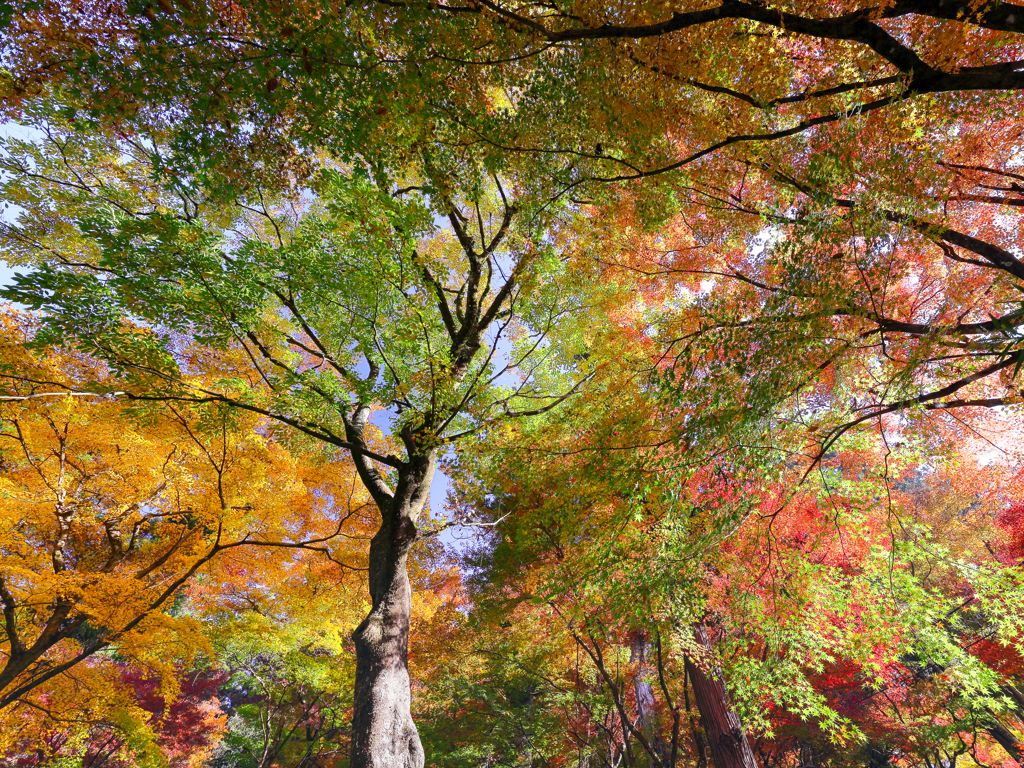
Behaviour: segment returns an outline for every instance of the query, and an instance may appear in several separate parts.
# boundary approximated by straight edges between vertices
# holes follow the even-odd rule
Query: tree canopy
[[[0,257],[19,271],[8,285],[1,367],[0,596],[4,617],[0,678],[0,760],[11,764],[272,766],[406,768],[434,765],[690,767],[1024,765],[1019,387],[1024,319],[1022,92],[1024,5],[974,0],[572,3],[440,2],[29,2],[0,8],[0,97],[8,131],[0,141]],[[446,509],[428,508],[438,467],[449,480]]]

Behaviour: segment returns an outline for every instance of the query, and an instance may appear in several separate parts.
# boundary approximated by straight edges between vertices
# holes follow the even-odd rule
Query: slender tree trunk
[[[1014,686],[1009,684],[1001,685],[1001,691],[1008,697],[1015,702],[1016,706],[1013,711],[1014,716],[1024,725],[1024,694]]]
[[[433,470],[433,454],[414,459],[400,471],[398,486],[388,504],[379,504],[382,520],[380,528],[371,541],[369,560],[369,588],[372,605],[371,611],[353,633],[356,651],[356,667],[352,725],[351,768],[424,768],[424,753],[411,713],[411,697],[407,658],[411,605],[411,590],[407,569],[408,553],[416,538],[415,522],[429,491]]]
[[[1001,723],[995,716],[990,713],[993,723],[987,727],[987,731],[992,738],[999,744],[1018,765],[1024,766],[1024,750],[1021,743],[1014,734]]]
[[[707,768],[708,761],[705,736],[703,731],[692,712],[690,701],[689,688],[692,685],[688,671],[684,678],[684,699],[688,722],[690,726],[696,753],[696,768]]]
[[[715,768],[758,768],[755,758],[739,719],[732,709],[721,671],[716,665],[706,671],[687,656],[685,667],[691,681],[695,700],[701,717],[701,722]],[[696,625],[694,630],[697,641],[706,650],[709,657],[713,659],[713,649],[704,625]]]

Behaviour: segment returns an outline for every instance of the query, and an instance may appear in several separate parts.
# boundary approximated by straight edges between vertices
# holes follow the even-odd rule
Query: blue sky
[[[0,260],[0,287],[4,287],[9,284],[15,271],[5,263]]]

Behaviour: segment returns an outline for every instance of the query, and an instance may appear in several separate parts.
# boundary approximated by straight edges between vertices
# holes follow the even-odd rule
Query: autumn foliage
[[[1024,5],[986,0],[762,0],[518,3],[501,0],[135,2],[20,0],[0,8],[0,197],[0,259],[19,270],[2,289],[0,373],[0,763],[6,765],[417,768],[423,767],[802,768],[1024,765],[1024,507],[1020,371],[1024,362]]]

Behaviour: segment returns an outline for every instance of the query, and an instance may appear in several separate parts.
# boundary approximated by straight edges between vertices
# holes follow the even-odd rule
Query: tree
[[[218,569],[238,567],[232,553],[244,547],[252,579],[254,563],[263,561],[271,575],[299,549],[320,556],[343,553],[336,538],[359,517],[362,502],[351,469],[318,463],[315,482],[304,481],[302,463],[255,431],[259,422],[221,410],[167,406],[136,414],[143,422],[129,420],[125,404],[112,397],[85,396],[39,388],[38,381],[61,381],[66,386],[103,385],[107,372],[94,358],[50,348],[31,353],[24,347],[35,328],[31,317],[8,310],[3,316],[2,373],[6,393],[1,407],[0,453],[5,473],[0,481],[0,515],[4,516],[0,588],[4,627],[0,673],[0,709],[5,737],[0,749],[21,748],[70,723],[69,741],[76,742],[75,726],[110,725],[108,757],[125,745],[125,734],[135,730],[133,749],[148,740],[146,720],[164,706],[145,707],[139,686],[157,687],[165,701],[174,698],[182,673],[212,650],[198,621],[180,610],[183,589],[199,575],[226,587]],[[252,552],[262,548],[277,554],[265,558]],[[351,559],[358,563],[364,553],[357,546]]]
[[[120,668],[120,680],[113,674],[108,684],[116,679],[122,686],[113,691],[124,699],[120,708],[112,708],[105,712],[79,697],[92,719],[80,717],[77,721],[54,722],[39,733],[23,729],[12,742],[17,746],[4,752],[0,762],[5,768],[33,768],[57,764],[76,764],[88,768],[119,768],[138,765],[169,766],[173,768],[196,768],[204,764],[221,738],[225,718],[220,708],[217,693],[223,678],[219,675],[193,671],[174,675],[173,692],[167,690],[168,676],[151,677],[128,661],[112,662]]]
[[[338,643],[341,633],[330,633],[327,638],[313,636],[308,639],[287,635],[276,628],[281,617],[267,617],[253,612],[229,623],[222,629],[224,649],[220,656],[232,675],[228,694],[231,704],[231,715],[226,736],[215,761],[217,765],[266,768],[284,761],[296,765],[337,765],[349,744],[349,732],[346,721],[350,705],[352,669]],[[331,622],[340,625],[337,617],[332,615]]]
[[[756,290],[747,303],[779,307],[779,313],[755,325],[804,342],[817,335],[800,330],[805,317],[836,324],[916,350],[895,369],[929,364],[937,385],[880,399],[874,409],[833,427],[912,407],[943,410],[1005,399],[993,394],[949,397],[1014,366],[1014,311],[999,319],[932,323],[863,300],[884,295],[885,274],[905,267],[965,271],[961,264],[996,271],[994,301],[1005,301],[1005,279],[1024,274],[1009,244],[992,239],[990,206],[1014,209],[1019,179],[1008,163],[1017,131],[1013,120],[1022,80],[1015,54],[1023,11],[1015,4],[897,2],[883,7],[843,2],[773,7],[730,0],[715,7],[672,9],[648,3],[616,11],[582,4],[555,12],[480,2],[459,8],[415,3],[344,10],[311,3],[296,14],[256,2],[237,9],[176,6],[119,9],[84,6],[58,18],[49,6],[19,9],[7,39],[10,104],[18,106],[46,84],[70,82],[102,96],[86,106],[127,126],[161,121],[153,106],[174,103],[188,128],[159,123],[175,135],[176,162],[238,184],[238,158],[262,179],[281,171],[265,150],[269,143],[305,168],[315,147],[328,146],[345,158],[377,152],[385,166],[401,167],[436,135],[435,147],[485,144],[487,161],[555,197],[569,193],[587,201],[638,195],[642,221],[664,221],[685,204],[688,218],[733,233],[724,265],[706,225],[683,239],[670,262],[650,269],[711,275]],[[800,275],[814,272],[788,242],[781,257],[803,272],[768,276],[735,249],[762,214],[783,225],[807,205],[834,210],[826,214],[848,238],[828,265],[838,276],[807,296]],[[857,242],[883,238],[882,227],[901,229],[910,242],[884,266],[873,262],[865,286],[855,282]],[[1008,350],[998,358],[931,356],[915,342],[920,337]],[[978,298],[949,293],[954,318]],[[375,91],[391,94],[390,107],[365,96]],[[921,261],[922,237],[937,249]],[[608,88],[608,82],[629,81],[630,88]],[[835,349],[815,364],[828,367]],[[814,226],[809,245],[823,238]],[[779,355],[772,369],[792,361]]]
[[[873,409],[827,424],[815,455],[823,458],[832,439],[859,421],[917,407],[934,410],[1006,404],[1011,387],[992,378],[1016,365],[1016,310],[992,319],[960,317],[966,302],[947,312],[955,321],[934,326],[913,313],[929,302],[907,301],[902,313],[879,313],[873,299],[890,295],[888,273],[902,271],[909,254],[886,260],[884,243],[871,251],[863,292],[856,249],[884,223],[921,233],[943,223],[925,214],[930,182],[909,191],[895,207],[885,197],[906,191],[914,162],[892,162],[879,148],[910,144],[928,110],[947,113],[945,132],[934,130],[915,147],[932,158],[943,141],[969,151],[942,168],[1013,179],[1014,170],[986,163],[970,140],[948,142],[949,136],[984,137],[993,111],[1013,103],[1022,80],[1012,54],[1022,18],[1016,5],[898,3],[868,8],[849,3],[776,7],[730,1],[713,8],[646,5],[611,10],[589,6],[511,8],[490,2],[458,6],[384,4],[341,9],[311,3],[288,13],[274,5],[77,8],[57,19],[52,6],[19,8],[6,41],[11,104],[24,105],[33,91],[69,83],[96,95],[73,119],[91,127],[111,121],[127,132],[159,126],[178,154],[157,166],[170,183],[191,173],[233,201],[240,188],[253,204],[259,182],[285,188],[285,171],[307,175],[315,152],[328,147],[345,170],[362,165],[376,186],[374,204],[391,214],[378,228],[389,232],[398,224],[408,252],[415,227],[390,198],[423,195],[421,210],[447,216],[464,258],[462,276],[447,284],[430,262],[417,290],[439,295],[433,326],[447,349],[446,377],[463,387],[489,320],[497,320],[503,302],[469,308],[485,262],[497,266],[511,225],[539,238],[532,216],[550,200],[603,204],[595,210],[629,209],[640,226],[661,225],[683,206],[689,229],[666,268],[673,272],[716,276],[756,290],[732,293],[710,312],[669,312],[661,325],[669,357],[691,333],[700,340],[677,359],[676,402],[716,402],[711,418],[680,423],[676,443],[700,446],[743,423],[762,428],[773,414],[806,416],[798,402],[809,377],[828,391],[834,357],[854,347],[847,382],[863,397],[860,375],[885,356],[891,335],[910,349],[892,359]],[[806,203],[857,212],[837,224],[854,228],[845,248],[833,248],[822,285],[805,294],[826,251],[814,230],[773,252],[766,275],[724,266],[704,246],[749,244],[764,215],[788,228]],[[425,486],[430,463],[413,468],[447,417],[418,404],[424,417],[403,440],[407,456],[395,465],[398,497],[378,486],[377,503],[412,521],[417,502],[400,499],[406,488]],[[945,246],[965,249],[1012,275],[1011,250],[952,226]],[[126,261],[114,268],[113,294],[129,268],[133,302],[154,287],[138,276],[177,251],[157,248],[156,262]],[[50,289],[81,290],[82,279],[46,274],[14,295],[31,302]],[[496,225],[473,243],[466,224],[489,192]],[[367,453],[347,423],[323,435],[374,461],[389,456]],[[246,323],[231,328],[269,359],[277,350]],[[125,249],[107,219],[90,225],[109,253]],[[729,333],[728,362],[737,375],[726,399],[718,341]],[[953,362],[928,350],[951,337],[971,348]],[[402,407],[399,432],[416,422],[398,390],[378,401]],[[856,349],[862,334],[884,338],[879,358]],[[349,205],[360,180],[342,173],[344,192],[325,195]],[[1003,276],[979,289],[1001,302],[1010,295]],[[323,425],[282,408],[280,415],[315,433]],[[335,351],[297,337],[325,365]],[[393,649],[364,649],[364,657],[403,656],[401,639]],[[687,286],[672,279],[651,287],[651,296]],[[462,316],[444,303],[463,287]],[[837,318],[849,320],[835,336],[819,337]],[[527,191],[513,205],[504,200],[503,187]],[[384,521],[382,540],[409,526]],[[404,720],[404,698],[400,702],[386,720]],[[363,460],[365,479],[374,491],[373,465]],[[848,169],[836,157],[853,142]],[[350,418],[372,402],[354,398]],[[748,321],[767,306],[770,323]],[[401,546],[381,560],[401,564]],[[826,395],[836,404],[847,394],[840,388]],[[185,220],[197,195],[185,194]],[[153,232],[155,218],[131,236]],[[700,258],[676,264],[682,251]],[[270,359],[284,377],[294,372]],[[757,271],[762,262],[743,251]],[[383,599],[387,585],[370,590]],[[950,306],[964,296],[951,290]]]
[[[677,427],[664,411],[637,409],[623,419],[612,395],[600,413],[562,411],[538,429],[519,429],[500,450],[464,473],[478,484],[463,488],[468,503],[499,523],[483,559],[472,604],[495,633],[481,649],[514,667],[533,649],[562,640],[576,645],[602,696],[579,686],[579,662],[569,652],[522,665],[539,687],[537,712],[547,712],[560,697],[576,692],[580,708],[552,731],[574,734],[580,741],[558,755],[684,764],[709,746],[699,730],[689,746],[687,713],[695,693],[685,667],[722,665],[729,699],[719,693],[703,700],[728,712],[729,700],[761,765],[772,765],[810,758],[838,765],[883,754],[887,745],[910,764],[970,752],[985,760],[1014,756],[1013,720],[1009,720],[1020,614],[1003,601],[1020,586],[1020,569],[1000,560],[993,517],[1005,499],[1017,497],[1018,467],[987,455],[984,469],[977,462],[980,453],[991,454],[997,432],[947,442],[945,456],[931,439],[903,435],[900,446],[871,435],[852,436],[801,484],[809,459],[782,462],[761,447],[784,448],[763,437],[755,455],[744,457],[741,444],[719,454],[718,466],[700,466],[704,453],[670,449],[659,438]],[[456,722],[503,715],[488,684],[488,697],[462,706]],[[978,654],[987,637],[997,638],[1007,665]],[[710,659],[697,642],[700,633],[715,638]],[[611,389],[626,403],[637,394],[614,385]],[[646,637],[646,671],[635,642]],[[528,627],[522,640],[500,626]],[[652,704],[637,692],[646,675]]]
[[[309,192],[312,202],[238,199],[235,208],[213,207],[208,219],[196,198],[161,197],[152,213],[143,194],[80,219],[81,235],[70,248],[34,249],[36,271],[21,277],[9,295],[46,313],[38,343],[59,339],[104,359],[121,375],[116,388],[132,401],[211,403],[254,413],[322,443],[348,452],[382,519],[370,546],[369,583],[373,609],[356,630],[353,764],[391,765],[423,759],[409,711],[409,680],[406,667],[410,598],[406,564],[440,451],[506,420],[544,413],[574,395],[597,361],[573,356],[601,330],[581,327],[582,313],[615,287],[588,284],[587,267],[575,271],[555,247],[560,219],[525,195],[516,202],[500,177],[469,164],[477,185],[456,197],[454,176],[428,162],[418,183],[398,189],[391,171],[368,164],[323,170]],[[109,185],[78,185],[75,163],[73,135],[51,116],[48,131],[66,132],[57,149],[72,165],[40,185],[35,171],[18,174],[11,185],[42,206],[73,194],[78,211],[100,204]],[[183,334],[249,359],[248,377],[189,381],[176,339]],[[369,418],[381,406],[393,408],[394,445],[374,437]],[[26,243],[26,229],[11,227],[9,239]],[[73,300],[42,301],[39,291]],[[9,167],[34,169],[38,164],[25,160]],[[40,149],[11,145],[29,156]],[[432,217],[445,216],[447,232]]]

